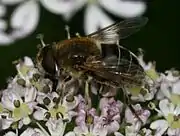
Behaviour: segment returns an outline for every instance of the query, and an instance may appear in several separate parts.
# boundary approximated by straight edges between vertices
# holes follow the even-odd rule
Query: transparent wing
[[[117,65],[117,58],[111,59],[111,61],[106,61],[103,59],[95,58],[91,60],[90,60],[80,67],[86,71],[92,76],[101,81],[108,82],[116,86],[120,86],[129,84],[140,85],[142,84],[142,80],[144,79],[145,75],[143,68],[139,65],[132,62],[130,62],[127,60],[121,60],[121,63]]]
[[[116,43],[118,40],[123,39],[127,37],[140,30],[141,27],[145,26],[148,21],[148,18],[144,17],[138,17],[140,18],[136,17],[138,18],[133,18],[122,21],[118,23],[115,23],[107,27],[95,32],[88,35],[86,36],[89,37],[90,37],[105,43]]]

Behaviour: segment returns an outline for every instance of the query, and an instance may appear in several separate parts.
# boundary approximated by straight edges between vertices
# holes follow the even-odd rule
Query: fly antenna
[[[45,47],[46,45],[43,40],[44,36],[43,34],[39,34],[35,37],[40,40],[42,47]]]
[[[67,34],[67,38],[70,39],[71,38],[70,35],[70,27],[67,25],[65,25],[65,29]]]
[[[79,39],[81,37],[79,33],[76,33],[76,35]]]

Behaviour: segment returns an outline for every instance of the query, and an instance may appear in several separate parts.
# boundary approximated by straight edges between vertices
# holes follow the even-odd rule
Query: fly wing
[[[139,65],[132,63],[131,63],[127,60],[121,60],[121,63],[117,65],[117,58],[110,60],[112,61],[108,60],[109,61],[102,59],[96,58],[93,60],[89,60],[81,66],[79,67],[87,71],[89,75],[93,77],[100,82],[107,82],[113,85],[114,86],[119,86],[126,85],[130,84],[139,85],[142,83],[142,79],[144,78],[144,73],[143,69],[141,69],[140,65]]]
[[[140,30],[141,28],[141,27],[145,26],[148,21],[148,18],[144,17],[136,17],[138,18],[133,18],[129,19],[116,23],[113,24],[100,30],[95,32],[88,35],[87,36],[95,39],[101,42],[106,43],[116,43],[121,39],[123,39],[127,37]]]

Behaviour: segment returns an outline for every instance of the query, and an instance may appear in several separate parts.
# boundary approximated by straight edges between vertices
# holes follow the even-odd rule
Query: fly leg
[[[128,106],[129,107],[131,111],[139,121],[143,124],[143,122],[140,118],[133,106],[132,107],[131,100],[130,101],[129,97],[125,88],[123,88],[124,96],[124,101],[125,107]]]
[[[91,98],[90,95],[90,83],[91,79],[89,76],[87,81],[86,79],[85,86],[85,100],[87,101],[88,107],[89,108],[91,108],[92,104]]]

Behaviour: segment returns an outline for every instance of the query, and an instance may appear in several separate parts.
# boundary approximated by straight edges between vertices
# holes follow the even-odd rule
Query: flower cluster
[[[142,89],[133,88],[128,91],[131,95],[126,102],[118,97],[115,90],[115,95],[108,97],[104,96],[98,97],[97,101],[91,104],[88,103],[86,98],[81,94],[72,95],[71,89],[69,86],[67,93],[61,94],[61,88],[53,92],[53,82],[48,78],[44,77],[42,73],[35,66],[32,60],[28,57],[24,57],[24,59],[16,62],[17,75],[14,77],[8,80],[8,85],[5,90],[1,90],[0,113],[0,134],[6,136],[26,136],[24,135],[33,136],[104,136],[108,135],[121,136],[159,136],[163,135],[174,136],[179,136],[180,134],[180,76],[178,71],[174,70],[170,70],[163,73],[158,73],[155,69],[155,64],[150,62],[147,64],[143,61],[143,57],[141,54],[138,58],[148,77],[147,82],[149,85],[149,89]],[[88,97],[92,100],[90,101],[95,101],[91,96]]]

